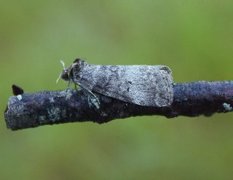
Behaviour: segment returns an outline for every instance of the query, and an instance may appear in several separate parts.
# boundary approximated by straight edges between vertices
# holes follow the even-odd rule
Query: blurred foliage
[[[68,66],[77,57],[86,58],[90,63],[103,64],[166,64],[172,68],[175,81],[180,82],[202,80],[218,80],[233,79],[232,71],[233,43],[233,1],[227,0],[164,0],[121,0],[115,1],[111,0],[89,1],[91,0],[61,1],[49,0],[45,1],[11,0],[6,1],[2,0],[0,4],[0,62],[1,112],[4,111],[8,98],[12,94],[10,89],[13,82],[22,87],[28,92],[62,89],[66,88],[66,83],[62,82],[55,84],[56,79],[61,71],[60,59],[64,60]],[[192,118],[179,117],[175,119],[167,119],[163,117],[141,117],[118,120],[102,125],[91,123],[73,123],[61,125],[47,126],[13,132],[6,129],[2,112],[0,127],[0,175],[2,179],[128,179],[233,179],[233,155],[233,127],[232,114],[218,114],[208,118],[204,117]]]

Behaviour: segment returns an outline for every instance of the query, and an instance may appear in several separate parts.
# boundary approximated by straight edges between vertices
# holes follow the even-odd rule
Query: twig
[[[214,82],[198,81],[200,82],[184,83],[179,83],[174,85],[174,99],[172,105],[168,107],[146,107],[128,103],[102,95],[95,93],[95,95],[100,99],[100,109],[90,106],[86,94],[81,90],[70,90],[70,89],[62,91],[43,91],[43,92],[19,94],[15,96],[10,97],[7,108],[5,112],[5,118],[7,127],[13,130],[16,130],[50,124],[54,124],[72,122],[78,122],[91,121],[99,123],[109,122],[114,119],[120,119],[134,116],[151,115],[162,115],[171,118],[182,115],[192,117],[200,115],[210,116],[214,113],[228,112],[232,111],[233,103],[233,81],[224,81]]]

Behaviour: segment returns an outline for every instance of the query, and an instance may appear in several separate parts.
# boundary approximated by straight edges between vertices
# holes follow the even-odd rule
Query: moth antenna
[[[67,69],[65,68],[65,64],[64,61],[60,60],[61,65],[62,63],[63,70]],[[60,74],[56,81],[56,85],[58,83],[61,78],[61,75],[63,74]]]
[[[56,81],[56,85],[58,83],[61,78],[61,74],[60,74]]]
[[[65,68],[65,64],[64,61],[60,60],[61,65],[62,63],[63,70],[67,69]]]

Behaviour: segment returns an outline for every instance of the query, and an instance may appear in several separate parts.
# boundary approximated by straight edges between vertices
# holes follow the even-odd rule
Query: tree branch
[[[162,115],[168,118],[176,117],[182,115],[192,117],[200,115],[210,116],[214,113],[228,112],[232,111],[233,103],[233,81],[224,81],[214,82],[198,81],[200,82],[182,83],[175,84],[173,88],[174,92],[174,99],[172,105],[168,107],[146,107],[124,102],[119,100],[95,93],[100,101],[100,108],[93,107],[88,103],[88,99],[83,90],[70,90],[70,89],[63,91],[46,91],[34,93],[15,94],[16,96],[10,97],[7,108],[5,112],[5,118],[7,127],[13,130],[35,127],[43,125],[73,122],[78,122],[91,121],[99,123],[109,122],[114,119],[127,118],[127,117],[147,115]]]

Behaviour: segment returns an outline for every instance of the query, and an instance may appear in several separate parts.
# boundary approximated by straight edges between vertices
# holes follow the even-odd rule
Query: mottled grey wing
[[[127,102],[132,103],[143,106],[150,106],[161,107],[168,106],[172,103],[173,99],[173,95],[172,78],[171,71],[168,67],[159,65],[159,66],[133,65],[124,66],[120,65],[119,66],[103,65],[91,65],[87,64],[79,73],[75,79],[86,88],[92,91],[114,98]]]

